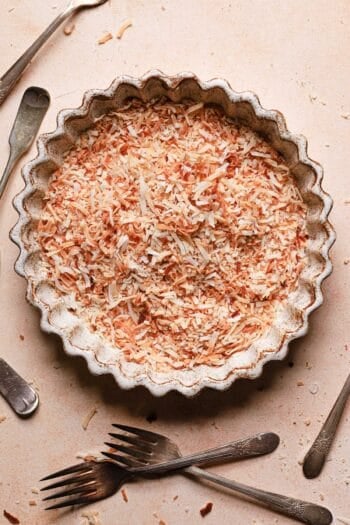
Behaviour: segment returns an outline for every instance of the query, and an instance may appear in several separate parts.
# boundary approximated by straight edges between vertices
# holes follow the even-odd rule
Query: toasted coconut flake
[[[195,112],[203,108],[204,104],[205,103],[201,102],[199,103],[194,105],[188,108],[187,113],[188,114],[194,113]]]
[[[127,504],[128,500],[128,495],[126,491],[127,490],[123,488],[121,491],[122,497],[125,503],[126,502]]]
[[[81,516],[84,520],[84,525],[102,525],[100,518],[99,512],[97,511],[84,511],[81,515]]]
[[[117,33],[116,36],[120,40],[123,36],[126,30],[132,26],[132,20],[130,19],[128,19],[124,21],[119,28]]]
[[[172,104],[162,99],[149,103],[134,100],[117,111],[101,117],[91,129],[81,135],[75,148],[67,153],[63,164],[51,178],[42,216],[34,236],[41,247],[41,262],[48,278],[62,295],[73,298],[90,329],[121,349],[126,360],[149,365],[159,371],[194,367],[203,364],[220,367],[233,353],[245,351],[267,331],[273,322],[277,305],[283,303],[295,288],[305,260],[306,230],[306,208],[288,168],[276,151],[251,130],[235,124],[218,109],[199,104]]]
[[[86,431],[92,419],[98,411],[96,406],[89,411],[83,419],[81,425],[82,423],[82,428]]]
[[[75,24],[71,23],[69,23],[64,27],[63,31],[66,36],[67,36],[71,35],[75,28]]]
[[[100,37],[97,43],[100,45],[102,45],[109,41],[109,40],[113,39],[113,35],[109,32],[106,33]]]

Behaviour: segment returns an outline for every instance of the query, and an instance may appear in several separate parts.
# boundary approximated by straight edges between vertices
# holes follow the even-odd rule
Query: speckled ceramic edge
[[[187,396],[193,396],[205,387],[225,390],[238,378],[257,378],[262,372],[263,366],[267,361],[283,359],[287,354],[289,342],[307,333],[309,314],[323,303],[321,283],[333,271],[328,252],[335,240],[335,233],[328,220],[333,200],[322,189],[323,170],[321,166],[307,156],[307,141],[303,136],[291,134],[287,129],[283,115],[279,111],[263,109],[256,95],[250,92],[235,93],[226,81],[219,79],[201,81],[192,73],[185,72],[169,77],[158,71],[150,71],[139,79],[123,75],[115,80],[107,90],[91,90],[85,93],[82,104],[79,108],[58,112],[56,131],[40,136],[37,143],[38,153],[36,158],[24,166],[22,173],[26,187],[14,198],[14,206],[20,216],[9,237],[19,246],[20,253],[15,265],[16,272],[27,279],[27,300],[41,310],[41,329],[48,333],[55,333],[61,337],[65,351],[69,354],[84,356],[92,375],[112,374],[119,386],[126,390],[141,384],[159,397],[171,390],[176,390]],[[235,118],[265,136],[284,157],[297,181],[304,200],[308,205],[308,227],[311,239],[308,248],[308,268],[302,273],[298,290],[289,297],[287,308],[278,313],[276,322],[266,335],[244,353],[234,354],[225,365],[217,367],[199,366],[192,370],[173,370],[168,373],[157,373],[144,366],[124,362],[119,351],[89,332],[79,317],[70,313],[68,304],[43,279],[38,269],[36,257],[38,250],[30,238],[30,224],[40,213],[42,198],[50,176],[59,163],[63,153],[73,145],[78,135],[100,116],[121,104],[127,97],[134,96],[147,100],[164,95],[176,102],[189,97],[196,101],[211,102],[221,105],[228,116]]]

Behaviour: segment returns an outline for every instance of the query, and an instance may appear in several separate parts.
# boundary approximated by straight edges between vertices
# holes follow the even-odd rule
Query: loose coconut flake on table
[[[95,406],[89,411],[83,419],[81,425],[82,423],[82,428],[86,431],[92,419],[98,411],[97,407]]]
[[[100,37],[97,43],[100,45],[102,45],[109,41],[109,40],[113,39],[113,35],[109,32],[107,33],[106,33]]]
[[[236,124],[216,108],[191,103],[173,104],[161,99],[147,104],[134,100],[121,109],[100,118],[91,129],[81,135],[73,149],[66,154],[63,164],[52,176],[45,199],[45,208],[33,234],[41,249],[42,265],[48,279],[59,293],[67,297],[91,330],[122,351],[125,361],[149,365],[156,370],[189,369],[199,365],[220,366],[234,353],[244,351],[267,331],[273,322],[276,309],[294,289],[305,263],[306,229],[306,207],[284,161],[270,145],[248,128]]]
[[[95,511],[86,511],[81,514],[82,519],[83,517],[84,519],[84,525],[102,525],[102,524],[99,517],[99,512]]]
[[[99,452],[78,452],[75,457],[79,459],[82,459],[87,462],[90,461],[94,461],[98,459],[100,455]]]
[[[119,28],[116,35],[117,38],[120,39],[122,38],[126,30],[132,26],[132,20],[130,19],[128,19],[124,21]]]
[[[66,36],[67,36],[71,35],[75,28],[75,24],[71,23],[69,23],[64,27],[63,31]]]

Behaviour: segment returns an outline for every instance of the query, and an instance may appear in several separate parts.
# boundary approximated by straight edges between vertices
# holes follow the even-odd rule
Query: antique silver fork
[[[113,494],[126,482],[138,476],[145,476],[173,471],[194,464],[201,464],[221,459],[241,459],[271,453],[279,445],[279,437],[273,433],[263,433],[195,454],[183,457],[180,456],[177,446],[165,436],[144,430],[121,425],[120,427],[129,432],[135,430],[144,450],[154,458],[156,464],[148,466],[136,466],[127,470],[124,465],[132,464],[125,458],[123,467],[109,461],[89,461],[59,471],[45,477],[41,481],[64,477],[63,479],[43,488],[44,491],[61,487],[66,487],[63,491],[55,493],[43,499],[44,501],[58,498],[67,498],[48,509],[93,502],[107,497]],[[134,438],[130,437],[128,443],[132,442]]]

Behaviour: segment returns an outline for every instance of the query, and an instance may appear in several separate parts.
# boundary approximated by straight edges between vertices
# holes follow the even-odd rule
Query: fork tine
[[[73,499],[64,501],[61,502],[45,508],[45,510],[48,510],[61,508],[69,506],[80,505],[90,503],[93,501],[88,494],[87,496],[83,496],[78,498]]]
[[[152,454],[151,450],[150,452],[149,452],[137,449],[137,448],[125,446],[108,442],[103,443],[113,449],[115,449],[128,455],[131,456],[135,457],[139,459],[143,459],[147,460]]]
[[[132,459],[126,456],[119,455],[110,453],[111,452],[101,452],[102,454],[119,463],[123,463],[119,466],[125,467],[123,466],[132,467],[142,466],[146,464],[147,464],[147,462],[142,460]]]
[[[161,440],[168,439],[165,436],[149,431],[135,427],[130,426],[121,424],[112,424],[112,426],[124,431],[128,432],[132,434],[135,434],[142,437],[148,441],[150,441],[153,443],[158,441]]]
[[[82,496],[85,496],[89,494],[93,494],[95,492],[94,485],[96,484],[93,479],[93,482],[86,483],[86,484],[64,490],[43,498],[43,501],[48,501],[53,499],[57,499],[63,497],[79,494]],[[91,490],[90,488],[91,485]]]
[[[101,453],[105,456],[115,461],[119,461],[120,456],[109,452],[102,451]]]
[[[151,452],[150,443],[149,441],[145,441],[138,437],[139,438],[129,436],[125,434],[109,433],[110,436],[118,440],[126,442],[137,447],[140,447],[147,448],[147,450]]]
[[[81,483],[87,481],[91,481],[94,479],[93,476],[84,476],[82,479],[82,476],[80,475],[74,477],[62,480],[51,484],[40,489],[40,491],[45,491],[57,488],[64,486],[78,484],[76,483]]]
[[[40,481],[44,481],[56,478],[57,477],[64,476],[66,475],[84,471],[88,472],[92,469],[89,466],[89,462],[84,462],[86,463],[81,463],[61,470],[42,478]]]
[[[106,452],[102,451],[101,453],[105,456],[114,461],[119,462],[120,455],[115,454],[108,452]],[[132,467],[143,466],[148,464],[147,461],[137,460],[134,461],[129,465],[128,466]]]

